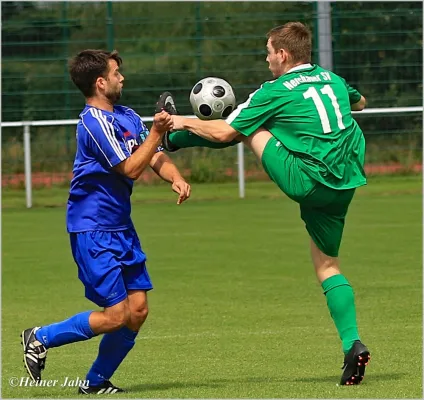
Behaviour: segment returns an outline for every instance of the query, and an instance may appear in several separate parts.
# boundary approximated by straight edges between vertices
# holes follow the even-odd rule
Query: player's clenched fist
[[[171,116],[171,115],[164,111],[159,112],[161,113],[156,113],[154,116],[153,124],[158,132],[161,134],[165,133],[173,128],[173,122]]]

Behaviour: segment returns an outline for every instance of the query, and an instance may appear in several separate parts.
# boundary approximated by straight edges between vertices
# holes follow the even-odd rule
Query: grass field
[[[191,201],[179,207],[174,205],[175,197],[163,186],[138,188],[134,196],[133,218],[148,257],[148,265],[155,289],[150,295],[150,314],[134,348],[111,381],[128,390],[124,398],[422,398],[422,185],[419,177],[372,179],[367,187],[359,189],[350,210],[341,251],[342,268],[355,290],[360,335],[373,354],[363,385],[352,387],[338,387],[343,357],[338,336],[328,312],[322,291],[315,279],[307,250],[308,238],[295,204],[284,197],[268,182],[247,184],[247,199],[237,200],[237,188],[234,184],[194,186]],[[3,191],[2,336],[2,398],[76,398],[76,387],[11,387],[8,380],[27,376],[23,368],[19,333],[25,328],[61,320],[94,306],[86,300],[70,252],[65,226],[66,189],[35,191],[34,204],[47,206],[25,210],[23,192]],[[96,354],[100,338],[50,350],[43,379],[83,379]]]

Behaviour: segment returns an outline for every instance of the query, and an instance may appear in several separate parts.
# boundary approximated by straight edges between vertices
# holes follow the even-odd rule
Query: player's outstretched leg
[[[189,131],[185,130],[183,131],[167,132],[163,137],[162,146],[166,151],[173,152],[182,148],[197,147],[204,147],[218,149],[226,148],[240,143],[237,140],[227,143],[212,142],[198,136]],[[175,102],[171,93],[167,91],[161,94],[155,108],[156,113],[164,110],[172,115],[177,115],[178,113],[176,109]]]
[[[27,371],[33,381],[39,381],[41,378],[41,372],[45,367],[47,349],[54,347],[58,347],[62,345],[90,339],[95,335],[92,330],[89,323],[89,317],[92,312],[87,310],[87,312],[79,313],[68,319],[57,323],[40,327],[30,328],[23,331],[21,335],[24,355],[24,364]]]
[[[47,355],[47,348],[36,338],[35,334],[41,327],[34,327],[25,330],[21,333],[21,337],[22,341],[24,355],[23,359],[25,368],[33,381],[41,381],[41,371],[45,368],[45,364]]]

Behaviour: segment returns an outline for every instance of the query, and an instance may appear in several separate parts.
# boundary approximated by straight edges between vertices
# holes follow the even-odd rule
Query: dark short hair
[[[119,67],[123,61],[116,50],[109,52],[104,50],[86,49],[79,53],[69,61],[69,70],[70,76],[73,82],[83,94],[86,98],[94,95],[95,89],[95,83],[98,77],[106,77],[109,71],[109,66],[108,61],[112,59],[116,61]]]
[[[307,26],[300,22],[290,22],[272,29],[267,34],[267,39],[271,39],[271,43],[275,51],[282,49],[287,51],[292,56],[292,62],[302,62],[306,63],[311,61],[312,45],[312,37],[311,32]]]

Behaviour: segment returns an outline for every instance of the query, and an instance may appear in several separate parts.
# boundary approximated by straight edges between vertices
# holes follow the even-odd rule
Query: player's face
[[[267,56],[266,60],[269,64],[269,68],[274,78],[277,78],[283,74],[284,70],[283,65],[285,60],[283,59],[285,58],[283,50],[276,51],[272,45],[271,42],[271,38],[269,38],[267,44]]]
[[[105,91],[105,96],[110,100],[112,104],[115,104],[120,98],[122,94],[123,83],[124,79],[123,75],[119,72],[119,68],[115,60],[109,60],[109,72],[106,80]]]

